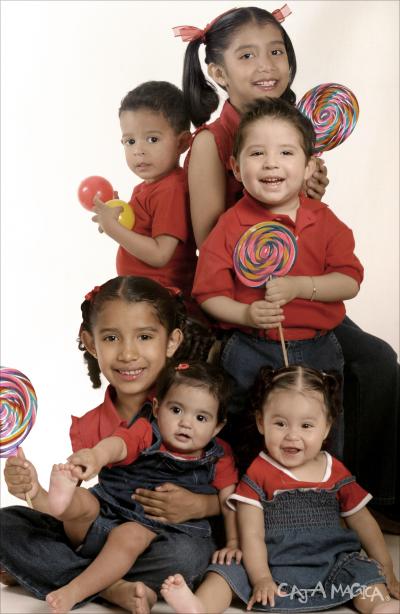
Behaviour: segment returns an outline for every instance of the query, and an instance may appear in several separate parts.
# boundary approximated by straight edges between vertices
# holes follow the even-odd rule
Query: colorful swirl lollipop
[[[233,256],[233,261],[236,274],[242,283],[251,287],[259,287],[266,284],[270,276],[283,276],[289,273],[297,257],[297,247],[296,240],[292,232],[283,225],[277,222],[266,222],[256,224],[243,233],[236,245]]]
[[[351,90],[344,86],[336,83],[325,83],[317,86],[309,90],[301,99],[297,104],[297,108],[312,122],[316,135],[316,141],[314,153],[319,156],[323,151],[327,151],[341,144],[353,131],[357,122],[359,113],[359,107],[357,99]]]
[[[37,407],[37,400],[35,391],[29,379],[22,373],[15,369],[0,367],[0,457],[6,457],[14,455],[21,444],[29,433],[36,419]]]

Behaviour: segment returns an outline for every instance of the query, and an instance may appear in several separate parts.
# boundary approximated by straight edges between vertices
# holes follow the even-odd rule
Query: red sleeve
[[[338,497],[340,509],[340,515],[343,517],[349,516],[359,511],[372,499],[372,495],[363,489],[357,482],[353,481],[341,487],[338,493]]]
[[[232,259],[232,249],[228,246],[225,229],[224,214],[218,222],[202,246],[200,252],[194,282],[192,294],[198,303],[202,303],[208,299],[218,296],[234,297],[234,279]]]
[[[262,507],[259,494],[243,479],[239,483],[234,494],[229,497],[227,503],[230,508],[235,509],[235,502],[239,501],[257,506],[258,507]],[[261,488],[263,488],[264,478],[263,465],[258,456],[251,464],[246,473],[247,477]]]
[[[112,435],[123,439],[127,447],[127,455],[125,459],[117,465],[126,465],[130,464],[137,459],[141,452],[142,451],[151,445],[153,436],[151,424],[144,418],[139,418],[130,428],[118,427]]]
[[[69,433],[73,452],[77,452],[77,451],[86,447],[84,444],[82,437],[79,420],[76,416],[71,416],[72,421]]]
[[[328,208],[327,213],[328,219],[328,225],[331,232],[327,245],[326,254],[326,264],[325,273],[337,272],[352,277],[359,285],[362,282],[364,269],[354,252],[355,246],[354,236],[351,230],[342,222]]]
[[[73,451],[75,452],[83,448],[91,448],[97,444],[101,440],[100,431],[100,418],[102,404],[100,406],[88,412],[81,417],[71,416],[72,421],[69,433]]]
[[[226,442],[218,438],[217,441],[224,451],[224,456],[219,459],[216,464],[215,476],[212,485],[219,490],[238,482],[238,473],[235,464],[232,450],[230,445]]]
[[[185,184],[181,177],[174,176],[166,179],[167,185],[157,190],[149,198],[155,202],[150,203],[153,211],[152,236],[154,238],[161,235],[168,235],[177,238],[183,242],[187,241],[189,234],[189,209],[188,198]]]

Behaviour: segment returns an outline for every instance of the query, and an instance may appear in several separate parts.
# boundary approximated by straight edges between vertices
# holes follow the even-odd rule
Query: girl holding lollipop
[[[183,74],[183,92],[193,124],[198,127],[185,163],[188,173],[191,213],[194,233],[199,249],[223,212],[241,198],[243,186],[234,176],[230,164],[234,140],[241,116],[248,103],[263,97],[282,98],[293,105],[297,97],[291,88],[296,72],[296,58],[292,43],[281,23],[290,12],[286,5],[272,13],[257,7],[243,7],[227,11],[210,22],[204,29],[185,26],[175,28],[175,33],[188,43],[185,55]],[[397,437],[397,409],[400,403],[400,370],[394,350],[384,341],[363,331],[347,317],[336,327],[335,333],[342,348],[345,362],[344,397],[345,413],[354,429],[348,436],[357,436],[357,444],[349,454],[348,463],[357,476],[373,493],[376,508],[385,514],[383,527],[399,532],[399,502],[398,477],[395,470],[389,472],[384,468],[399,466],[393,455],[398,448]],[[318,199],[322,197],[328,182],[326,169],[320,157],[315,161],[316,167],[306,181],[305,188],[307,196]],[[205,124],[219,105],[219,97],[215,85],[220,87],[228,96],[220,116],[213,123]],[[205,58],[209,80],[204,75],[199,58],[199,50],[204,44]]]
[[[155,281],[139,277],[116,277],[89,293],[81,305],[82,317],[78,347],[83,351],[92,383],[95,388],[101,386],[100,373],[110,382],[103,403],[80,418],[73,417],[70,435],[73,450],[95,446],[100,440],[112,435],[118,427],[129,429],[140,418],[148,414],[154,386],[161,370],[173,355],[183,361],[193,358],[206,359],[212,340],[205,328],[188,319],[182,303]],[[0,560],[2,568],[30,592],[40,599],[74,579],[88,567],[96,554],[96,540],[104,534],[105,524],[100,518],[93,525],[83,547],[77,553],[65,535],[62,523],[44,513],[23,507],[8,507],[0,510],[1,547]],[[184,576],[191,579],[200,578],[209,561],[213,548],[212,540],[203,536],[164,532],[159,533],[147,550],[138,559],[127,577],[131,582],[120,581],[102,593],[106,599],[131,611],[148,611],[156,600],[158,589],[165,577],[179,566]],[[173,515],[173,522],[178,523],[191,519],[220,514],[218,495],[192,493],[181,486],[170,485],[180,502],[179,509],[173,502],[167,513]],[[10,493],[24,500],[28,492],[34,505],[43,493],[33,464],[25,459],[20,448],[18,456],[7,460],[5,476]]]

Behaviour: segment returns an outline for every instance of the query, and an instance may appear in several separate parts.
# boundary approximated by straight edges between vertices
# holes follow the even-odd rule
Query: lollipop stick
[[[28,493],[26,493],[25,497],[27,504],[29,508],[33,509],[33,507],[31,499]]]
[[[278,327],[280,339],[284,361],[285,367],[289,367],[287,352],[285,344],[284,336],[282,327],[280,323],[279,323]]]

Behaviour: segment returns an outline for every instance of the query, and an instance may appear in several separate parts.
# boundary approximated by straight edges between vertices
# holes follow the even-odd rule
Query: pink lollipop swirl
[[[37,408],[37,400],[35,391],[29,379],[21,372],[15,369],[6,368],[0,367],[0,374],[0,457],[7,457],[13,455],[31,430],[36,418]]]
[[[295,237],[285,226],[277,222],[261,222],[246,230],[236,244],[233,256],[233,262],[236,274],[242,283],[250,287],[259,287],[265,284],[270,276],[284,276],[290,271],[297,257],[297,246]]]
[[[319,156],[323,151],[327,151],[341,144],[353,131],[357,122],[359,113],[359,107],[357,99],[351,90],[344,86],[336,83],[325,83],[317,86],[309,90],[301,99],[297,104],[297,108],[312,122],[316,135],[316,141],[314,153]]]

